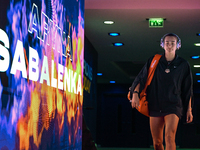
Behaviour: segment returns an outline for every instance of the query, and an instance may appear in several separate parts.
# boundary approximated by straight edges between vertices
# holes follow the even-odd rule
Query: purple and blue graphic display
[[[0,104],[0,150],[25,150],[66,149],[81,150],[82,140],[82,116],[83,94],[83,79],[84,57],[84,0],[1,0],[0,13]]]

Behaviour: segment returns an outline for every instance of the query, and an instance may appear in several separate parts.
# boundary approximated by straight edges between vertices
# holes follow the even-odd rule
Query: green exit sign
[[[149,18],[149,27],[158,28],[162,28],[164,25],[164,19],[162,18]]]

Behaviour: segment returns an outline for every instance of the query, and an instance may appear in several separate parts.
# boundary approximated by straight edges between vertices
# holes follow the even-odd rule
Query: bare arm
[[[140,84],[140,82],[135,88],[135,90],[133,90],[139,92]],[[134,93],[133,92],[133,94],[134,94]]]
[[[191,98],[190,98],[188,106],[188,111],[191,110],[192,110],[191,103]]]
[[[137,91],[138,93],[133,93],[132,98],[132,100],[130,96],[130,91],[129,91],[127,96],[128,98],[131,102],[132,109],[133,108],[137,108],[139,105],[139,96],[138,95],[139,91],[140,87],[140,83],[135,87],[134,91]]]
[[[187,123],[191,123],[193,120],[192,109],[191,104],[191,100],[193,99],[190,98],[187,111],[186,118],[187,116],[186,121]]]

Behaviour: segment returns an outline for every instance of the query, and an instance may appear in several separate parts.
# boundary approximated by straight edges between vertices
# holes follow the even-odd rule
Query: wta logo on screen
[[[19,71],[22,73],[22,77],[27,79],[27,72],[28,74],[28,79],[32,81],[39,81],[42,85],[45,81],[48,86],[49,86],[63,90],[73,93],[82,95],[81,75],[68,68],[63,66],[62,64],[58,64],[57,76],[58,78],[54,78],[55,71],[54,68],[55,63],[53,59],[51,62],[51,84],[50,81],[50,75],[47,56],[44,55],[41,69],[41,73],[39,70],[39,64],[41,63],[39,57],[37,50],[29,46],[29,55],[28,70],[26,67],[25,55],[24,54],[23,41],[17,40],[14,56],[10,70],[10,74],[16,75],[17,71]],[[49,46],[49,43],[52,42],[52,48],[55,49],[55,43],[58,44],[62,45],[63,40],[57,40],[56,37],[57,34],[61,34],[65,37],[65,32],[60,29],[57,24],[56,26],[42,11],[43,21],[43,26],[39,24],[38,14],[38,10],[37,5],[33,4],[30,22],[29,23],[28,31],[32,34],[34,31],[39,40],[45,43]],[[4,46],[0,44],[0,57],[1,55],[0,64],[0,72],[5,72],[8,70],[10,63],[9,45],[10,45],[8,36],[6,32],[0,29],[0,40],[4,45]],[[54,34],[54,40],[51,41],[50,34]],[[76,80],[78,77],[78,82],[76,85]],[[64,56],[67,58],[71,55],[68,53],[69,56]],[[67,40],[64,38],[65,41]],[[57,52],[61,53],[60,51]]]

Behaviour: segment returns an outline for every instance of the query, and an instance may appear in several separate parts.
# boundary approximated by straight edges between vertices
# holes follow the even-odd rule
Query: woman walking
[[[165,142],[166,150],[176,150],[175,136],[176,134],[178,123],[182,115],[186,113],[186,122],[189,123],[193,121],[192,109],[193,85],[192,76],[191,72],[190,67],[187,61],[177,55],[176,52],[181,46],[181,40],[177,35],[172,33],[168,33],[161,38],[161,46],[165,51],[161,57],[155,71],[154,76],[151,82],[146,91],[149,110],[150,120],[150,128],[153,140],[154,150],[164,150],[163,143],[163,132],[165,128]],[[129,100],[132,100],[131,104],[133,109],[139,107],[139,94],[144,87],[146,82],[148,73],[148,69],[152,61],[153,57],[150,57],[147,62],[138,75],[135,79],[130,89],[128,96]]]

